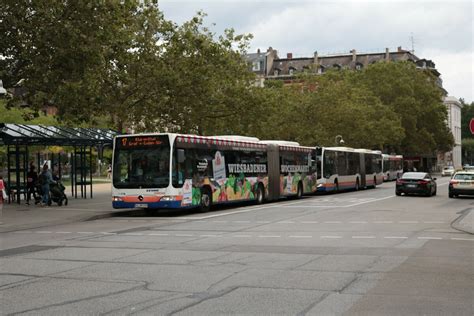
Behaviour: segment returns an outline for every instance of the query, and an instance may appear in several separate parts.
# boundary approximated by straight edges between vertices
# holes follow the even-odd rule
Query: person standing
[[[47,164],[45,164],[41,173],[39,177],[39,182],[41,186],[42,192],[42,201],[41,205],[48,205],[49,199],[50,199],[49,194],[50,188],[50,184],[53,183],[52,175],[49,169]]]
[[[29,205],[30,203],[31,196],[32,194],[36,204],[39,202],[37,198],[36,191],[36,187],[38,179],[38,175],[33,164],[30,164],[30,170],[27,174],[27,199],[26,204]]]
[[[3,212],[3,205],[6,199],[7,193],[6,195],[6,190],[4,180],[3,182],[3,178],[0,174],[0,224],[2,224]]]

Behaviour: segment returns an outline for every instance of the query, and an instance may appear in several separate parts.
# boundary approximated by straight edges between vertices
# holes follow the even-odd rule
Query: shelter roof
[[[109,129],[69,127],[57,126],[32,125],[18,124],[0,123],[0,145],[38,145],[51,146],[55,145],[60,146],[81,146],[112,145],[114,137],[120,133]]]

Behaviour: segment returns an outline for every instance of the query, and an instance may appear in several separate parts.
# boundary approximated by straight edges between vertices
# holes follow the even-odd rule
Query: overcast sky
[[[378,1],[338,0],[323,1],[287,0],[160,0],[159,4],[166,18],[179,24],[191,18],[197,11],[203,10],[207,15],[204,23],[219,35],[226,28],[234,28],[237,33],[250,33],[254,35],[250,51],[265,50],[270,46],[278,50],[280,58],[290,52],[296,57],[312,56],[315,50],[320,54],[335,53],[348,53],[352,48],[360,52],[382,52],[387,47],[394,51],[399,46],[411,51],[413,36],[415,54],[419,57],[433,60],[442,76],[444,87],[450,95],[472,102],[474,86],[473,20],[474,8],[471,0],[417,1],[383,0]]]

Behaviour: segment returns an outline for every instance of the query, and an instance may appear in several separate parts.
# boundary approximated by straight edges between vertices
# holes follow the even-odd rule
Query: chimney
[[[318,52],[316,51],[314,51],[313,58],[313,62],[316,66],[319,62],[318,57]]]
[[[398,52],[402,52],[403,51],[401,46],[398,46],[397,49]]]
[[[287,59],[292,59],[292,53],[287,53]]]
[[[257,49],[257,53],[260,54],[260,49]]]
[[[386,48],[385,51],[385,60],[387,61],[391,60],[389,59],[390,53],[389,52],[389,48]]]
[[[357,50],[353,49],[350,51],[352,54],[352,62],[355,62],[356,60],[357,54],[356,56],[356,51]]]

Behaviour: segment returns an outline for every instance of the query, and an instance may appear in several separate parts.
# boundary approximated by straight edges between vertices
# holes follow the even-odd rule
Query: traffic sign
[[[474,118],[471,118],[469,125],[469,127],[472,135],[473,134],[474,136]]]

